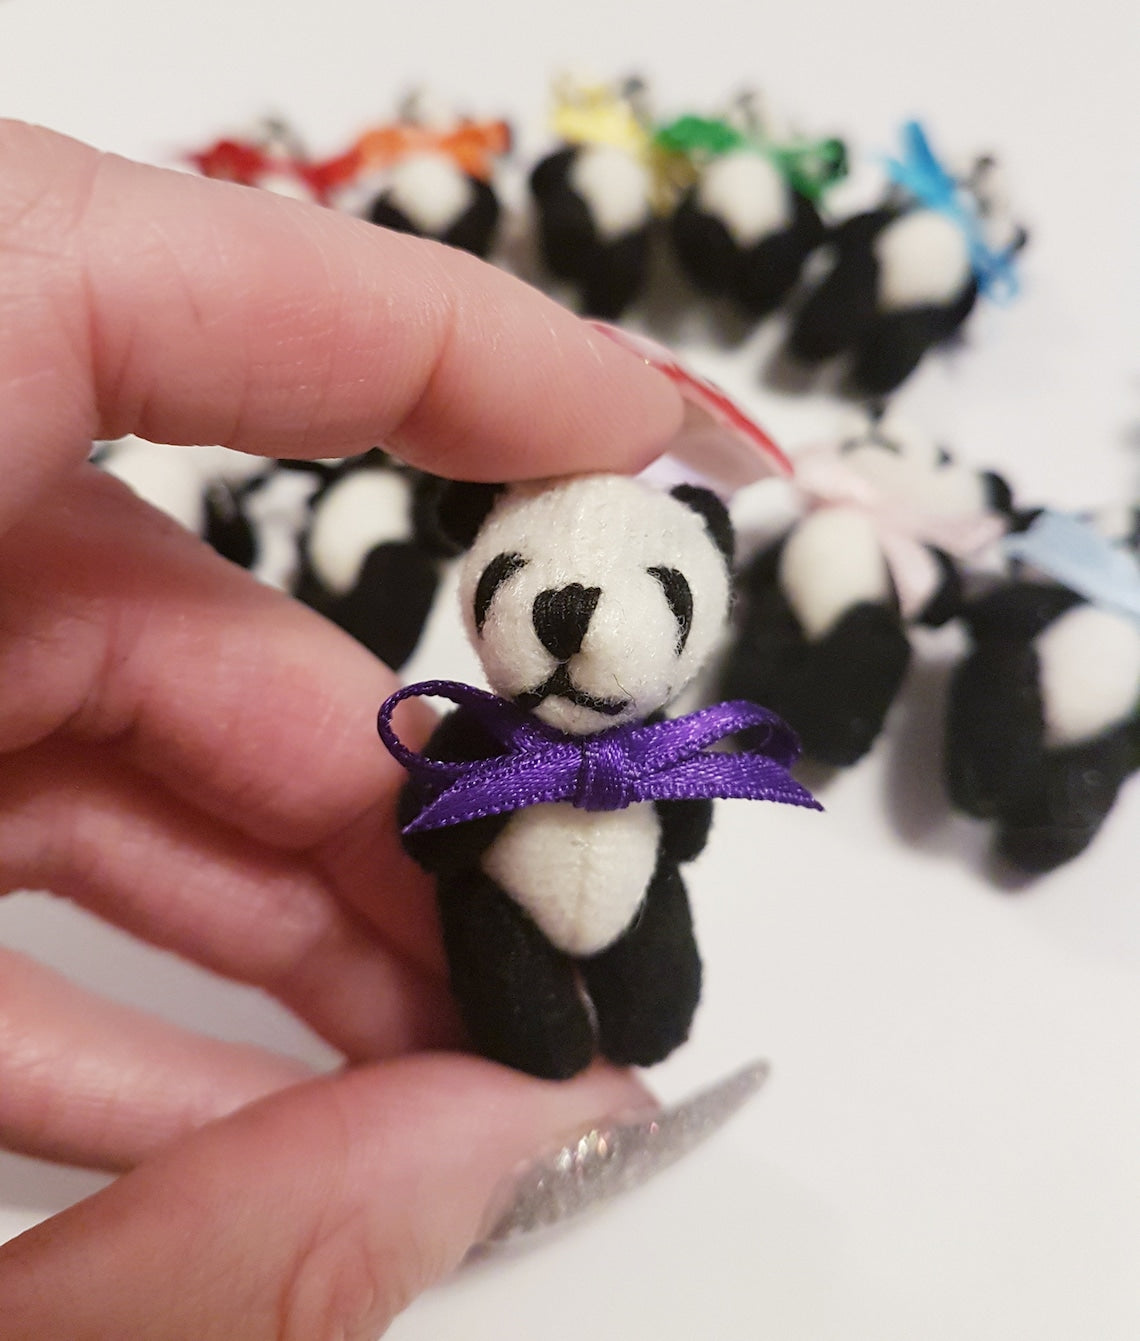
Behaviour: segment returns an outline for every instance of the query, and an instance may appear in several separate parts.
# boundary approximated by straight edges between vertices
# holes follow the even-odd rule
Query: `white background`
[[[769,1089],[709,1146],[648,1189],[538,1249],[480,1263],[416,1304],[390,1333],[401,1341],[603,1337],[797,1341],[1134,1341],[1140,1330],[1140,892],[1136,889],[1140,782],[1128,790],[1090,853],[1069,867],[1019,892],[998,886],[986,871],[984,829],[946,814],[938,783],[939,704],[952,635],[930,639],[886,738],[864,763],[824,789],[827,817],[727,804],[691,881],[708,984],[693,1041],[652,1076],[661,1094],[674,1099],[759,1054],[774,1061]],[[842,131],[867,152],[891,148],[898,122],[918,113],[948,152],[1000,151],[1031,240],[1018,304],[978,312],[968,346],[927,365],[904,391],[901,406],[975,462],[1005,470],[1025,498],[1077,506],[1136,495],[1140,381],[1137,363],[1138,18],[1131,0],[1037,7],[1016,0],[767,4],[503,0],[495,5],[212,0],[102,4],[0,0],[0,113],[32,119],[131,155],[162,162],[271,108],[288,114],[319,151],[335,151],[363,126],[387,117],[400,91],[425,80],[476,114],[515,117],[524,154],[542,147],[548,75],[566,64],[608,77],[636,69],[652,79],[661,113],[710,110],[745,82],[762,86],[809,131]],[[132,944],[67,908],[24,895],[0,905],[0,936],[106,992],[223,1036],[248,1038],[317,1060],[328,1053],[266,1001]],[[714,349],[697,324],[680,341],[693,363],[727,385],[792,449],[835,422],[835,405],[781,400],[755,378],[771,328],[732,353]],[[0,1234],[14,1233],[98,1186],[96,1177],[0,1156]],[[467,670],[448,608],[441,608],[411,676]]]

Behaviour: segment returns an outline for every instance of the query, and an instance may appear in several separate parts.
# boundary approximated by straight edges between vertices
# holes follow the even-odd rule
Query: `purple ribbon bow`
[[[822,809],[817,800],[786,771],[799,755],[799,742],[789,727],[772,712],[744,700],[721,703],[683,717],[654,724],[624,725],[586,736],[569,735],[545,724],[506,699],[458,682],[430,681],[408,686],[391,695],[379,708],[378,731],[385,746],[429,795],[429,801],[403,832],[438,828],[546,802],[567,801],[585,810],[617,810],[642,801],[706,798],[745,798]],[[441,697],[473,710],[480,724],[505,748],[502,756],[470,762],[445,762],[412,751],[397,738],[390,721],[399,702],[418,696]],[[732,754],[708,751],[706,747],[734,733],[763,727],[761,749]]]

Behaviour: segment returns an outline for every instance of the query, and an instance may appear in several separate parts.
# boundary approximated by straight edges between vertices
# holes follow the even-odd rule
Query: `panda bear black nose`
[[[544,647],[562,663],[579,651],[590,621],[601,594],[601,588],[586,588],[576,582],[561,588],[540,592],[535,598],[532,615],[535,630]]]

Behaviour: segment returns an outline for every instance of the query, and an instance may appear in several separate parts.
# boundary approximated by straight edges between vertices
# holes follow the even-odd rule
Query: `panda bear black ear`
[[[679,485],[670,492],[672,496],[702,517],[710,537],[721,552],[727,565],[731,568],[734,556],[735,544],[734,532],[728,511],[720,499],[710,490],[691,485]]]
[[[453,481],[424,475],[416,487],[413,506],[416,532],[421,541],[442,556],[451,557],[470,547],[499,495],[507,487],[502,484],[477,483]]]

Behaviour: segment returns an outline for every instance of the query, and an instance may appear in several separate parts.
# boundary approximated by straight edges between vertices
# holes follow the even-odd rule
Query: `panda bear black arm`
[[[529,184],[532,194],[540,201],[554,191],[564,187],[567,175],[576,153],[574,146],[568,146],[554,152],[538,162],[530,174]]]
[[[643,288],[648,270],[650,229],[646,226],[610,242],[599,243],[586,266],[582,281],[582,307],[585,312],[599,318],[612,320],[620,316],[636,298]]]
[[[257,548],[253,530],[241,507],[240,496],[224,481],[214,481],[208,486],[203,499],[205,517],[203,539],[221,556],[247,570],[253,565],[257,554]]]
[[[415,542],[383,542],[368,552],[354,586],[341,597],[326,590],[306,563],[295,591],[297,598],[331,620],[393,669],[400,669],[414,651],[429,616],[438,583],[437,562]]]
[[[388,230],[415,236],[422,236],[422,230],[415,225],[410,218],[389,201],[385,194],[381,194],[369,205],[367,217],[371,223]]]
[[[963,585],[961,576],[951,557],[943,551],[935,547],[929,547],[929,551],[938,564],[941,575],[938,588],[915,619],[916,623],[933,628],[941,627],[959,614],[963,605]]]
[[[695,798],[691,799],[658,801],[654,803],[660,826],[659,861],[679,864],[694,860],[706,845],[713,818],[713,803],[710,799]]]
[[[787,537],[782,536],[773,543],[750,558],[736,576],[736,587],[743,593],[751,593],[767,590],[777,580],[778,564],[783,545]]]
[[[741,257],[738,286],[730,295],[747,315],[759,320],[773,312],[796,284],[807,256],[816,244],[800,234],[794,227],[764,238]]]
[[[479,859],[510,820],[510,814],[493,815],[435,829],[406,834],[401,832],[418,814],[424,803],[424,793],[410,779],[401,790],[397,807],[397,818],[405,851],[426,870],[437,874],[477,866]],[[503,751],[497,742],[485,732],[473,715],[460,708],[446,716],[436,728],[422,752],[430,757],[448,761],[472,761],[494,757]]]
[[[981,476],[988,506],[993,511],[999,513],[1013,521],[1017,519],[1019,515],[1014,503],[1012,488],[1003,476],[993,471],[984,471]]]
[[[1042,771],[1045,762],[1043,706],[1038,685],[1039,667],[1037,657],[1030,643],[1010,639],[982,644],[953,670],[949,687],[944,758],[947,789],[954,807],[978,818],[993,818],[1005,811]]]
[[[486,258],[494,242],[500,215],[500,205],[492,187],[487,182],[469,176],[472,194],[472,204],[443,234],[440,240],[447,245],[456,247],[482,258]]]
[[[685,196],[669,220],[670,239],[683,273],[697,289],[709,296],[720,296],[739,286],[740,252],[722,221],[700,210],[696,202],[696,189],[692,188]]]
[[[954,334],[970,314],[977,302],[979,291],[976,281],[972,276],[962,294],[949,309],[941,309],[942,317],[942,327],[939,334],[939,339],[945,339]]]
[[[1080,745],[1044,753],[1040,767],[1019,779],[1021,786],[1001,813],[996,846],[1000,856],[1026,874],[1043,874],[1078,856],[1092,841],[1115,802],[1119,789],[1131,770],[1132,756],[1127,728],[1121,727]]]
[[[1033,639],[1057,618],[1082,600],[1079,595],[1056,583],[1013,582],[1003,586],[964,606],[962,615],[976,641],[997,640],[1027,642]]]
[[[913,372],[927,351],[953,330],[941,309],[923,306],[879,315],[865,327],[854,344],[850,381],[857,393],[867,396],[883,396],[894,390]]]
[[[855,248],[869,249],[875,237],[889,224],[904,212],[897,208],[880,208],[851,216],[827,229],[824,240],[842,251],[849,251]]]
[[[810,294],[794,319],[788,339],[788,347],[792,355],[802,362],[815,363],[837,355],[856,341],[875,316],[875,299],[878,265],[870,249],[859,248],[851,251],[841,250],[833,268]]]

